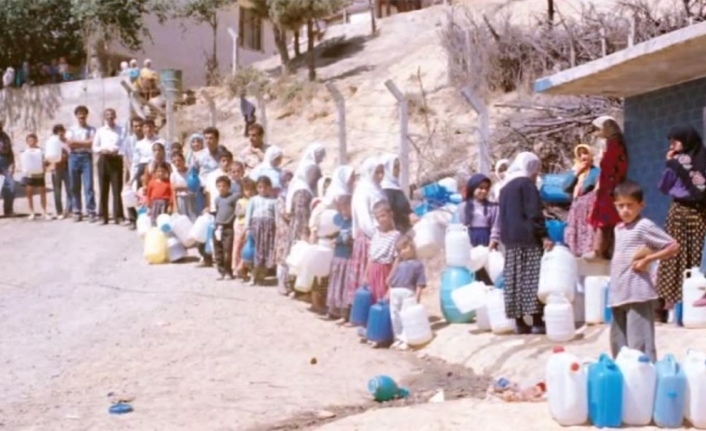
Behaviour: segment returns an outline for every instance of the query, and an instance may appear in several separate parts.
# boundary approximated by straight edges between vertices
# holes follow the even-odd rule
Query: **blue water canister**
[[[608,305],[609,303],[609,299],[610,285],[608,284],[604,292],[604,305],[605,303],[604,312],[604,320],[605,324],[610,324],[612,320],[612,310],[610,306]]]
[[[607,427],[614,428],[620,428],[622,421],[623,379],[621,371],[611,358],[607,354],[603,353],[597,362],[590,365],[588,376],[588,385],[589,417],[594,426],[601,428]]]
[[[208,226],[207,231],[207,237],[205,245],[205,252],[208,254],[213,254],[213,239],[215,227],[215,225],[212,221]]]
[[[201,187],[197,169],[193,166],[189,171],[187,175],[186,183],[188,190],[195,193],[195,192],[199,191]]]
[[[654,414],[653,418],[656,425],[662,428],[682,428],[684,417],[686,386],[686,377],[683,368],[676,360],[672,354],[668,354],[660,361],[655,364],[657,379]]]
[[[355,293],[349,319],[350,323],[355,326],[367,326],[369,311],[372,305],[372,292],[365,286],[364,286],[357,289]]]
[[[475,315],[474,311],[466,313],[461,313],[456,307],[452,298],[452,292],[457,289],[472,283],[475,279],[475,275],[466,268],[462,267],[449,267],[443,271],[442,276],[440,291],[441,311],[445,319],[448,323],[468,323],[472,321]]]
[[[392,329],[389,304],[385,301],[381,301],[371,307],[370,308],[367,325],[366,338],[371,342],[383,344],[392,342],[394,337]]]
[[[683,303],[681,302],[677,302],[674,306],[674,322],[676,326],[683,326]]]
[[[563,204],[569,203],[572,199],[572,195],[566,192],[564,188],[570,177],[573,176],[573,172],[564,172],[566,173],[547,174],[542,177],[542,183],[539,191],[541,200],[546,203]]]
[[[498,289],[504,289],[506,284],[504,274],[504,272],[501,272],[501,273],[498,277],[494,282],[494,286]]]
[[[250,262],[254,261],[255,249],[254,238],[250,233],[247,237],[247,240],[241,252],[241,257],[243,261]]]
[[[556,244],[560,244],[564,243],[564,232],[566,227],[566,223],[560,220],[547,220],[545,224],[548,232],[549,239]]]

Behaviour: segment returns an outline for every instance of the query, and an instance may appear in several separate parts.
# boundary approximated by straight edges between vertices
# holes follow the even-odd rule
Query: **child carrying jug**
[[[397,259],[387,280],[389,288],[390,314],[394,338],[391,348],[401,350],[409,349],[404,336],[404,329],[401,317],[401,313],[405,300],[413,299],[420,304],[422,290],[426,287],[425,269],[423,263],[417,258],[413,240],[408,235],[401,235],[397,241],[395,246],[397,254]]]
[[[679,251],[679,245],[675,240],[652,221],[641,216],[644,205],[643,191],[640,185],[628,180],[616,186],[614,190],[614,204],[621,221],[615,228],[615,249],[610,268],[610,284],[608,298],[608,304],[612,311],[611,331],[610,335],[612,355],[615,357],[623,346],[639,350],[649,356],[653,362],[656,361],[655,332],[655,317],[654,302],[658,297],[650,271],[650,266],[654,262],[675,256]]]

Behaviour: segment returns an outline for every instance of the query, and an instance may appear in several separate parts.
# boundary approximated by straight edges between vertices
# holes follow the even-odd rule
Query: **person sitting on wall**
[[[144,66],[141,70],[136,84],[139,93],[145,100],[149,100],[159,95],[159,78],[156,71],[152,70],[152,63],[150,59],[146,59],[144,62]]]

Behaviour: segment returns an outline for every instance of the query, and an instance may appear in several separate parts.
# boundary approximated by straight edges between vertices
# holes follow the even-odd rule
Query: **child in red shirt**
[[[156,225],[156,220],[159,215],[171,212],[172,204],[172,189],[169,180],[169,167],[165,161],[156,165],[153,176],[148,183],[146,197],[149,210],[153,225]]]

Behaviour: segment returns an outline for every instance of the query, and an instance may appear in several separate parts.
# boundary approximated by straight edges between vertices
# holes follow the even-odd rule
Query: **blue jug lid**
[[[643,363],[649,363],[650,361],[649,357],[647,355],[643,354],[638,358],[638,362]]]

